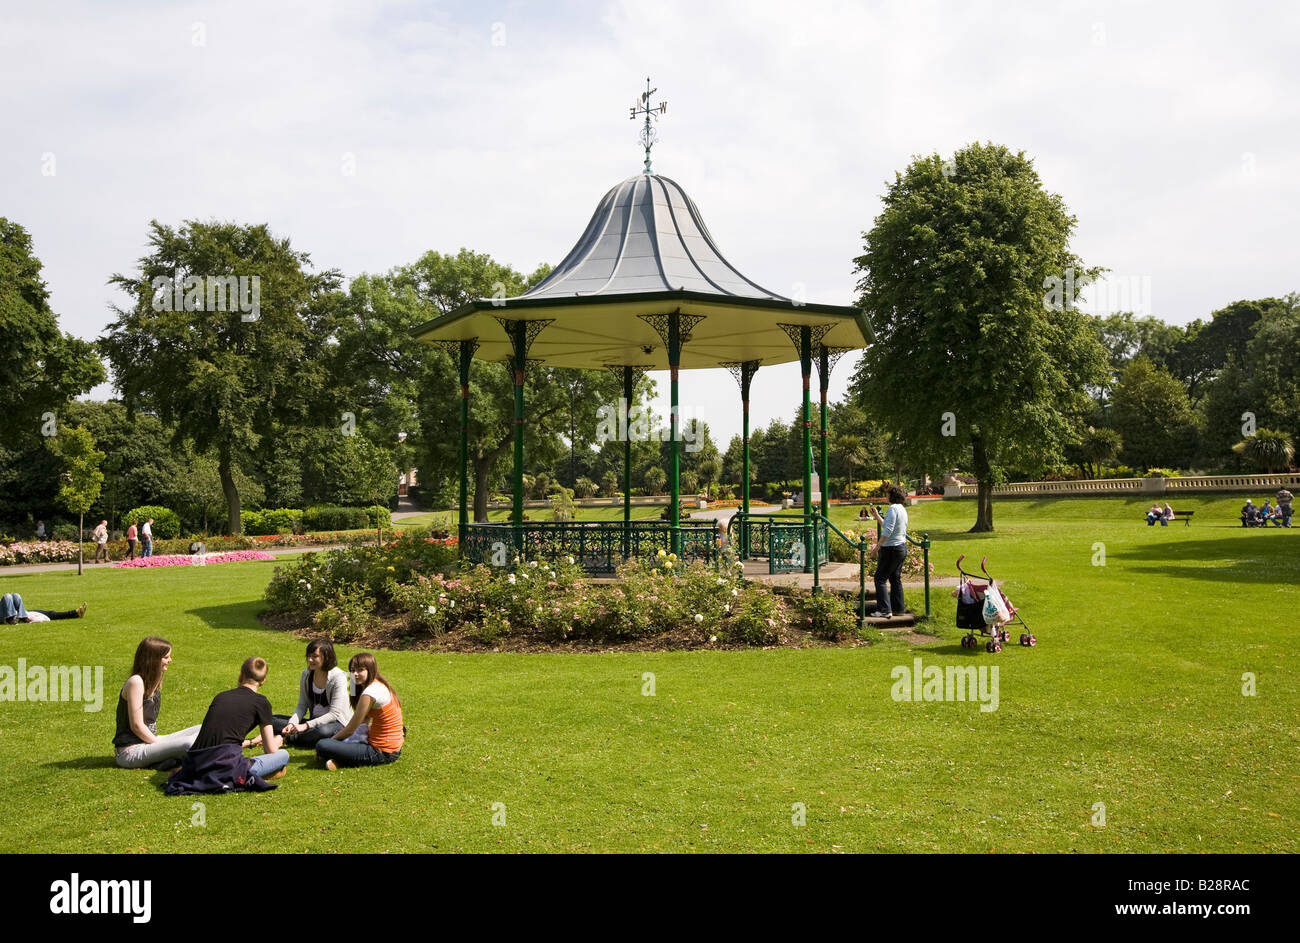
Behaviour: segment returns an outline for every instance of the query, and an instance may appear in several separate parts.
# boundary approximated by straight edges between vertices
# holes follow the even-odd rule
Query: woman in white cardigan
[[[307,647],[307,668],[301,673],[298,705],[291,716],[274,715],[272,727],[275,733],[284,737],[287,745],[311,749],[322,739],[331,737],[349,723],[352,717],[352,708],[349,696],[349,674],[338,667],[336,655],[329,639],[312,640]]]

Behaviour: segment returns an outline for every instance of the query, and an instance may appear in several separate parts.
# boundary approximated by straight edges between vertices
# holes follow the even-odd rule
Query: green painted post
[[[925,586],[925,620],[931,619],[931,588],[929,559],[930,547],[930,541],[928,533],[923,533],[922,536],[921,546],[923,551],[923,563]]]
[[[629,415],[633,396],[635,379],[634,368],[630,366],[623,366],[623,395],[624,401],[622,418],[624,425],[624,504],[623,555],[625,559],[630,556],[631,548],[630,503],[632,455],[632,447]]]
[[[859,610],[858,623],[860,628],[864,622],[866,610],[865,595],[865,551],[867,543],[865,535],[861,535],[858,543],[859,555]]]
[[[811,487],[812,465],[810,380],[812,366],[811,343],[811,327],[803,324],[800,328],[800,358],[802,378],[803,408],[803,498],[802,502],[804,522],[803,530],[805,555],[804,572],[813,572],[813,563],[817,557],[812,528],[812,496]],[[818,585],[817,573],[814,573],[814,588]]]
[[[523,470],[524,452],[523,445],[524,423],[524,382],[526,363],[526,337],[527,325],[524,320],[512,322],[510,331],[513,349],[515,406],[514,413],[514,462],[512,475],[514,540],[516,551],[522,553],[523,548]]]
[[[750,529],[748,516],[750,512],[750,432],[749,425],[750,415],[749,406],[751,381],[758,368],[758,361],[751,361],[740,364],[743,420],[742,443],[742,508],[743,514],[738,534],[742,559],[747,559],[750,555]]]
[[[469,378],[472,355],[477,345],[476,341],[461,341],[459,352],[459,376],[461,388],[461,405],[459,471],[459,524],[458,531],[459,549],[462,554],[468,531],[468,427],[469,405]]]
[[[826,345],[820,345],[819,352],[820,424],[821,458],[820,479],[821,495],[821,514],[829,520],[828,486],[829,474],[828,429],[828,407],[827,403],[829,378],[829,353]]]
[[[678,380],[681,348],[680,331],[680,314],[676,310],[668,315],[668,355],[670,367],[670,400],[671,406],[670,427],[671,451],[670,529],[670,550],[681,558],[680,545],[680,510],[679,505],[680,471],[679,438],[679,389]]]

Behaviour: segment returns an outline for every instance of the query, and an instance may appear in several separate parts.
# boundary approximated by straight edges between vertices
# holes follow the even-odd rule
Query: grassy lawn
[[[411,732],[401,761],[386,768],[327,773],[299,750],[275,793],[206,798],[206,826],[190,827],[192,799],[168,799],[158,787],[163,774],[116,769],[110,757],[114,701],[141,636],[160,633],[176,646],[165,686],[160,732],[199,722],[213,693],[233,685],[242,658],[261,653],[273,666],[265,692],[281,713],[293,708],[304,643],[261,627],[255,617],[274,563],[4,576],[2,586],[40,607],[91,606],[86,620],[0,628],[0,665],[104,665],[104,710],[90,714],[71,702],[0,704],[0,816],[7,851],[565,851],[569,850],[1251,852],[1300,850],[1300,660],[1294,635],[1300,588],[1300,530],[1245,530],[1236,524],[1241,497],[1202,497],[1174,503],[1198,512],[1192,526],[1146,527],[1141,498],[1006,500],[995,503],[996,535],[968,535],[974,501],[928,503],[911,509],[912,529],[932,534],[936,572],[950,575],[956,555],[985,556],[1040,640],[1036,650],[1010,645],[999,655],[961,649],[947,590],[935,591],[937,640],[919,648],[895,640],[864,649],[577,655],[379,653],[380,666],[401,694]],[[998,666],[999,707],[990,713],[971,702],[895,702],[891,670],[917,657],[927,665]],[[1256,675],[1257,696],[1242,696],[1244,672]],[[1105,803],[1106,827],[1091,826],[1095,803]],[[792,825],[792,804],[806,806],[806,826]],[[642,696],[644,672],[655,674],[655,696]],[[493,803],[505,804],[505,827],[493,826]],[[852,523],[857,509],[835,509],[836,523]]]

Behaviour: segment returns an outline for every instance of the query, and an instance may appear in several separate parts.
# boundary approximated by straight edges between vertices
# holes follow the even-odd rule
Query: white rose
[[[704,616],[699,613],[694,614],[694,619],[697,624],[704,622]]]

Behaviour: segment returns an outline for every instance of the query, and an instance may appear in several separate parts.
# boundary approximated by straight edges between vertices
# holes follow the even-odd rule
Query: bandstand
[[[615,185],[604,195],[576,244],[545,280],[517,297],[476,299],[415,329],[415,339],[446,349],[458,364],[461,389],[458,532],[463,559],[488,563],[506,547],[528,558],[573,555],[591,572],[610,572],[624,560],[665,550],[685,560],[714,558],[718,550],[714,521],[682,521],[680,512],[679,372],[727,367],[739,382],[743,425],[741,507],[730,530],[742,556],[766,555],[783,568],[813,571],[825,560],[828,465],[827,391],[830,373],[840,355],[867,345],[872,333],[861,308],[809,303],[775,294],[737,271],[717,248],[695,204],[676,181],[650,171],[652,133],[642,133],[646,151],[644,171]],[[614,371],[623,381],[620,428],[624,433],[623,519],[619,521],[530,522],[523,519],[525,376],[530,367],[541,366]],[[755,515],[749,512],[749,393],[759,368],[796,360],[801,364],[803,407],[803,503],[799,514]],[[475,358],[512,364],[514,376],[514,424],[511,522],[470,522],[468,512],[468,431],[470,362]],[[670,501],[667,521],[631,521],[631,426],[626,417],[639,378],[652,369],[670,373]],[[820,392],[820,480],[824,484],[819,515],[811,505],[813,467],[811,377],[816,365]],[[770,232],[781,231],[768,209],[756,201],[752,224]],[[642,98],[648,128],[651,112],[647,95]]]

